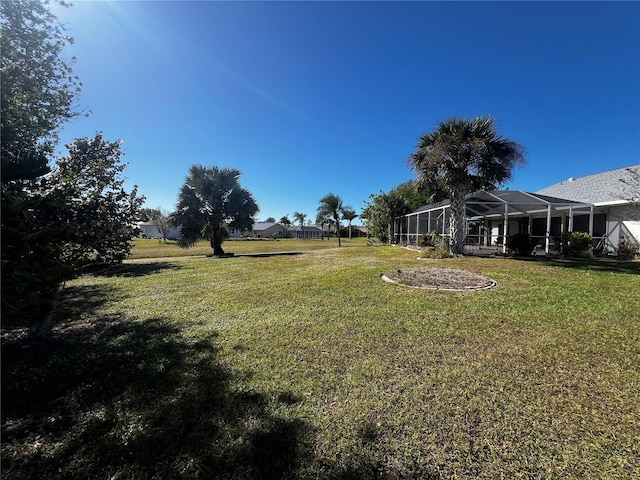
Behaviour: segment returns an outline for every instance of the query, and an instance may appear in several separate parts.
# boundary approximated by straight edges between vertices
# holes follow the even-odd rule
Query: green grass
[[[177,247],[136,244],[135,258],[145,249],[161,259],[133,260],[115,271],[76,279],[65,287],[57,309],[57,323],[49,335],[30,341],[19,331],[3,331],[2,478],[493,478],[640,479],[640,264],[600,260],[553,261],[475,258],[416,260],[416,253],[398,248],[365,246],[361,240],[346,241],[344,249],[326,241],[282,241],[274,242],[227,242],[224,249],[238,253],[265,251],[304,251],[304,255],[215,259],[204,257],[178,258]],[[498,281],[492,290],[460,293],[422,291],[382,282],[379,275],[390,269],[420,266],[463,268]]]

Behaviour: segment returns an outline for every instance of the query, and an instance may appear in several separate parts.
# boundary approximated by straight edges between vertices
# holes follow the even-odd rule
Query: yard
[[[625,479],[640,477],[640,263],[608,260],[526,260],[472,257],[438,260],[416,260],[416,253],[400,248],[367,246],[362,240],[345,240],[339,250],[335,240],[226,242],[228,252],[301,251],[302,255],[212,259],[206,245],[187,251],[149,240],[137,243],[131,260],[117,270],[84,276],[65,285],[51,332],[31,341],[21,330],[2,330],[2,479],[63,478],[394,479],[506,478]],[[424,266],[463,269],[497,281],[493,289],[458,293],[408,288],[380,280],[386,271]]]

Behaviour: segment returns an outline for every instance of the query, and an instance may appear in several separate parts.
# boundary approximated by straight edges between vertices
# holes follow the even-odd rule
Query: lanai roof
[[[467,209],[467,218],[473,218],[499,216],[504,215],[505,203],[510,214],[518,213],[523,214],[542,213],[547,211],[549,206],[556,211],[571,208],[590,207],[590,204],[546,195],[515,190],[498,190],[489,192],[481,190],[468,195],[465,200]],[[450,206],[450,201],[446,200],[438,203],[423,206],[408,215],[414,215],[444,208]]]

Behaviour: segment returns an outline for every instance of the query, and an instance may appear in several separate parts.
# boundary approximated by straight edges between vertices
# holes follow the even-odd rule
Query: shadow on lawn
[[[559,258],[554,258],[539,260],[542,263],[551,266],[576,269],[619,273],[640,274],[640,262],[625,261],[607,258]]]
[[[176,270],[182,267],[174,263],[163,261],[157,261],[159,262],[141,263],[136,263],[120,264],[116,266],[106,268],[102,267],[97,267],[93,269],[86,270],[85,273],[96,276],[115,277],[139,277],[155,273],[166,270]]]
[[[292,420],[273,414],[274,410],[284,411],[298,400],[292,392],[282,392],[273,399],[255,391],[243,392],[241,377],[249,374],[229,371],[219,360],[215,333],[190,337],[176,325],[162,319],[141,320],[120,315],[82,321],[77,316],[108,301],[111,292],[105,289],[65,290],[56,313],[63,321],[49,334],[33,339],[15,335],[4,335],[2,350],[2,479],[54,478],[295,478],[295,472],[311,459],[312,428],[301,420]]]

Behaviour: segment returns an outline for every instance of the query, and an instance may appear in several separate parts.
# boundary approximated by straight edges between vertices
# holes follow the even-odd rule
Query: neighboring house
[[[465,247],[469,252],[484,247],[498,248],[506,252],[505,238],[516,233],[527,233],[536,240],[540,250],[549,253],[557,236],[565,232],[580,231],[589,233],[594,238],[593,247],[599,251],[615,253],[622,238],[640,245],[640,210],[637,200],[633,201],[633,187],[622,181],[626,179],[630,183],[640,178],[640,165],[567,180],[534,193],[506,190],[474,192],[466,197],[467,234]],[[434,232],[446,237],[449,232],[450,202],[446,201],[424,206],[407,215],[398,222],[395,239],[397,243],[416,244],[423,233]],[[637,178],[629,173],[629,168],[639,172]],[[639,195],[640,186],[635,186],[635,196]]]
[[[317,239],[322,238],[323,234],[321,229],[315,225],[302,226],[296,225],[298,226],[291,226],[288,230],[291,238],[312,239]],[[325,231],[325,237],[327,234]]]
[[[163,237],[159,226],[153,222],[138,222],[137,225],[141,233],[141,237],[146,238],[162,239]],[[179,236],[179,228],[174,228],[172,227],[169,231],[167,235],[167,239],[176,240]]]
[[[256,222],[253,226],[251,232],[251,237],[266,238],[287,238],[289,230],[284,226],[278,223],[274,222]]]

